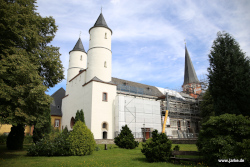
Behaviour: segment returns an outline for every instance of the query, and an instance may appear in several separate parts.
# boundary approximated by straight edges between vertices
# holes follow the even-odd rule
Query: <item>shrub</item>
[[[224,114],[219,116],[214,117],[210,117],[210,118],[206,123],[202,124],[202,129],[200,132],[199,137],[197,142],[197,146],[200,152],[202,153],[207,164],[213,166],[227,166],[228,163],[219,163],[217,159],[244,159],[246,163],[240,163],[241,166],[246,166],[250,165],[249,159],[250,149],[250,121],[249,117],[245,117],[241,115],[237,116],[233,114]],[[230,165],[238,166],[238,163],[231,163]]]
[[[0,137],[0,144],[5,144],[7,140],[7,136],[9,136],[5,134],[1,134]]]
[[[8,136],[7,139],[7,143],[6,141],[7,147],[10,150],[18,150],[23,148],[24,134],[24,126],[22,125],[16,125],[18,126],[13,126],[11,127],[11,131]]]
[[[117,146],[121,148],[132,149],[136,148],[137,146],[138,148],[139,143],[136,141],[135,140],[131,130],[129,129],[127,125],[125,125],[124,127],[123,125],[121,132],[118,136],[114,138],[114,141]]]
[[[68,139],[67,140],[70,144],[70,151],[72,155],[88,155],[92,154],[95,148],[95,141],[92,133],[82,121],[77,121],[75,125],[73,127],[73,131],[71,131],[71,132]]]
[[[180,146],[178,145],[177,145],[172,149],[175,151],[179,151],[180,150]]]
[[[27,144],[33,143],[33,139],[32,136],[28,135],[27,134],[24,138],[24,142],[22,143]]]
[[[156,130],[155,129],[152,133],[152,138],[150,141],[146,141],[148,142],[142,144],[143,149],[141,151],[146,157],[146,159],[150,162],[162,162],[169,161],[171,155],[171,151],[172,141],[168,139],[165,133],[158,134],[158,131]]]
[[[69,135],[67,128],[65,128],[62,133],[58,132],[60,131],[54,130],[48,135],[41,139],[35,144],[34,144],[28,149],[28,153],[26,154],[33,156],[59,156],[70,155],[70,144],[68,140],[67,139]]]

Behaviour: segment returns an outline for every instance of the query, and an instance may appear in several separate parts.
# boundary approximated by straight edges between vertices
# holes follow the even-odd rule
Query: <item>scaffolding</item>
[[[191,138],[196,137],[198,136],[200,119],[200,114],[199,103],[200,101],[185,93],[181,92],[173,91],[170,94],[168,89],[164,89],[164,93],[167,97],[161,101],[161,118],[165,117],[165,110],[169,110],[168,116],[170,120],[170,124],[169,125],[165,125],[166,127],[166,131],[168,136],[175,138]]]
[[[155,129],[156,129],[161,132],[161,124],[160,105],[160,101],[156,101],[155,99],[141,98],[141,97],[122,94],[117,94],[115,102],[116,106],[115,111],[115,136],[117,136],[120,132],[123,126],[127,125],[132,132],[135,138],[142,138],[146,137],[147,138],[151,137],[151,132]]]

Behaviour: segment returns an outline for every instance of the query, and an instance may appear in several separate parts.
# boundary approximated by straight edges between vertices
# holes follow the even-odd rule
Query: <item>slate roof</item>
[[[98,18],[93,27],[91,27],[89,31],[93,28],[96,27],[104,27],[110,30],[112,35],[112,31],[108,26],[102,14],[103,13],[101,13]]]
[[[65,90],[62,88],[59,89],[54,93],[50,96],[53,98],[53,102],[50,104],[50,108],[51,110],[50,114],[56,116],[62,116],[61,105],[62,107],[62,99],[65,95]]]
[[[185,47],[185,62],[184,77],[184,81],[183,85],[191,83],[199,83],[199,80],[198,79],[195,71],[190,57],[186,46]]]
[[[86,52],[83,46],[81,39],[79,38],[76,44],[73,49],[74,50],[72,50],[69,52],[74,51],[81,51],[86,53]]]
[[[116,78],[112,77],[112,82],[117,85],[117,91],[130,92],[130,93],[146,95],[159,97],[163,96],[163,95],[156,87],[139,83],[126,80]]]

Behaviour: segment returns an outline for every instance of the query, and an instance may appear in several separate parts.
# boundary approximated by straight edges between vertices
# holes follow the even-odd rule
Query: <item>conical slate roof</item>
[[[97,27],[103,27],[108,28],[111,32],[112,34],[112,31],[108,26],[102,14],[103,13],[101,13],[98,18],[93,27],[91,28],[90,28],[89,32],[92,28]]]
[[[86,53],[83,46],[81,39],[79,38],[74,48],[72,48],[74,49],[69,52],[74,51],[81,51]]]
[[[199,80],[198,79],[195,71],[190,57],[186,46],[185,47],[185,62],[184,77],[184,81],[183,85],[191,83],[199,83]]]

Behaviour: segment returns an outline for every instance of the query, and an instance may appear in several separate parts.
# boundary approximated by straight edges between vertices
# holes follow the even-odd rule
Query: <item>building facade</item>
[[[61,105],[62,115],[61,121],[59,124],[60,128],[68,127],[69,130],[72,130],[74,123],[74,118],[77,111],[83,109],[86,124],[93,134],[95,139],[112,139],[119,134],[122,127],[127,124],[136,138],[150,138],[152,130],[156,129],[161,132],[163,126],[166,126],[166,134],[173,137],[195,137],[195,133],[199,131],[199,103],[198,98],[201,92],[198,80],[189,55],[185,46],[185,72],[183,88],[183,92],[180,93],[176,91],[166,89],[125,80],[112,77],[112,54],[111,47],[112,31],[108,26],[101,12],[94,25],[89,31],[89,49],[86,53],[80,38],[78,40],[73,50],[69,52],[69,65],[67,75],[67,82],[65,95],[62,99],[62,107]],[[163,125],[163,119],[165,116],[165,110],[169,110],[168,120],[166,125]]]

